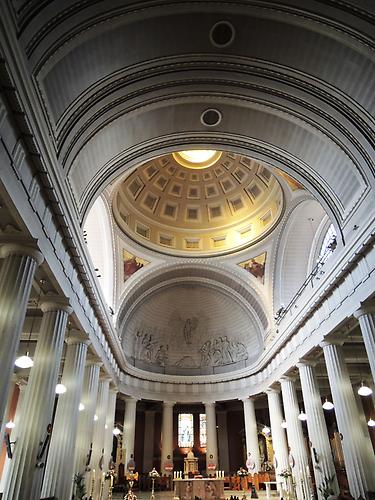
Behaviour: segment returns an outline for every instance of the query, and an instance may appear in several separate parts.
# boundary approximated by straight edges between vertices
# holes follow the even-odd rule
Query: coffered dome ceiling
[[[267,234],[278,221],[283,209],[283,194],[279,183],[267,168],[258,162],[247,157],[227,152],[203,151],[201,163],[196,158],[196,152],[187,151],[167,155],[153,159],[139,167],[118,184],[113,201],[113,210],[117,223],[123,231],[138,242],[147,247],[168,253],[179,255],[214,255],[240,249],[256,242]]]

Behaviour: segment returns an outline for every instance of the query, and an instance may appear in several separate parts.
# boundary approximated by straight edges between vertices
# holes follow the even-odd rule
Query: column
[[[289,377],[282,377],[280,381],[281,385],[284,410],[286,420],[288,441],[290,448],[291,460],[294,464],[292,467],[292,472],[295,477],[297,498],[301,500],[306,498],[310,498],[310,476],[308,462],[308,457],[301,422],[298,418],[299,413],[299,409],[295,385],[294,381]]]
[[[31,371],[24,399],[25,416],[22,423],[14,452],[9,480],[5,489],[3,500],[39,500],[41,491],[43,471],[46,458],[46,451],[45,445],[49,436],[55,397],[55,389],[58,377],[67,320],[72,310],[66,299],[55,296],[46,296],[40,307],[43,313],[34,359],[34,365]]]
[[[230,471],[229,458],[229,444],[228,440],[227,417],[227,412],[223,410],[217,412],[217,416],[218,434],[221,437],[218,441],[218,447],[219,463],[218,470],[224,470],[227,475]]]
[[[100,497],[100,490],[102,483],[104,468],[104,451],[105,439],[104,441],[105,431],[106,415],[108,407],[109,385],[111,378],[106,375],[99,379],[99,383],[97,402],[95,412],[96,416],[94,422],[93,439],[90,478],[87,487],[88,496],[91,494],[95,500]]]
[[[155,410],[145,410],[145,434],[143,453],[143,472],[148,473],[152,469],[154,465],[153,461],[154,455],[154,437],[155,415]],[[164,473],[163,464],[162,460],[161,472]],[[162,447],[162,457],[163,455],[163,445]],[[174,458],[170,454],[170,458]],[[163,416],[163,422],[164,420],[164,414]],[[174,460],[170,460],[171,462]],[[173,426],[173,420],[172,423]],[[172,450],[173,453],[173,447]],[[170,474],[170,472],[167,473]]]
[[[162,427],[162,434],[161,439],[162,443],[161,460],[161,470],[162,474],[167,473],[167,475],[171,475],[171,471],[165,471],[165,464],[173,464],[173,408],[175,403],[170,401],[164,401],[163,404]]]
[[[288,447],[286,438],[285,429],[281,426],[283,419],[280,396],[280,391],[271,388],[266,391],[268,399],[269,412],[272,438],[272,444],[274,452],[276,475],[276,481],[281,482],[281,478],[277,475],[282,471],[289,467],[288,458]]]
[[[94,359],[89,359],[86,364],[81,401],[85,408],[79,413],[76,445],[75,462],[75,473],[84,473],[91,464],[91,455],[93,435],[94,418],[97,400],[100,367],[102,366],[102,363]]]
[[[130,397],[125,400],[126,404],[125,409],[123,438],[124,460],[125,470],[127,473],[129,461],[134,461],[134,451],[135,435],[136,415],[136,411],[137,399]]]
[[[105,430],[105,435],[103,468],[103,472],[107,472],[112,464],[113,460],[112,454],[113,446],[113,432],[114,426],[116,405],[117,393],[118,392],[116,388],[110,387],[109,391],[108,402],[108,408],[106,417]],[[105,480],[102,498],[104,499],[108,498],[110,481]]]
[[[67,393],[59,395],[54,422],[42,490],[42,497],[55,497],[61,500],[71,500],[72,494],[74,471],[74,454],[78,423],[79,405],[81,396],[85,362],[89,342],[82,333],[73,329],[66,340],[67,347],[62,379],[62,384],[66,385]]]
[[[339,432],[343,435],[342,444],[344,457],[350,492],[354,498],[362,497],[367,499],[367,492],[371,491],[375,491],[375,477],[373,473],[375,469],[375,457],[367,457],[367,448],[361,427],[359,415],[351,382],[345,361],[342,347],[342,343],[335,343],[335,341],[325,341],[320,344],[323,349],[332,397],[335,408],[335,413]]]
[[[332,487],[336,496],[339,492],[339,489],[336,476],[336,472],[333,460],[329,437],[327,429],[319,390],[313,367],[315,363],[307,361],[302,361],[296,365],[298,366],[300,377],[308,430],[311,447],[314,474],[317,487],[322,484],[325,478],[334,477]]]
[[[206,418],[207,434],[206,457],[206,469],[209,473],[209,465],[214,465],[218,468],[217,438],[216,421],[215,402],[204,402],[205,408]]]
[[[0,247],[0,258],[4,259],[0,268],[0,346],[0,364],[1,368],[0,387],[0,436],[3,436],[4,418],[17,350],[27,309],[27,304],[36,268],[43,260],[42,254],[35,248],[26,244],[6,243]]]
[[[10,438],[11,442],[15,442],[18,437],[20,426],[22,422],[23,409],[22,408],[27,382],[26,380],[21,379],[16,382],[18,386],[19,393],[17,403],[16,411],[14,421],[15,426],[9,433]],[[2,472],[0,484],[0,494],[4,491],[7,480],[12,462],[12,460],[6,457],[4,465]]]
[[[354,316],[358,319],[366,350],[371,370],[373,380],[375,383],[375,321],[374,317],[375,311],[375,304],[365,305],[356,311],[355,310]]]
[[[244,416],[245,429],[246,445],[246,450],[247,464],[251,463],[250,468],[251,473],[257,473],[260,468],[260,457],[258,441],[258,435],[256,417],[255,413],[254,398],[243,398]]]

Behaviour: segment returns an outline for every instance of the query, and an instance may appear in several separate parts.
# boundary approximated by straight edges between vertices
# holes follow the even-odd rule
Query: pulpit
[[[198,458],[195,457],[191,449],[187,454],[187,455],[184,459],[184,477],[187,478],[189,477],[189,472],[192,476],[193,475],[198,473]]]

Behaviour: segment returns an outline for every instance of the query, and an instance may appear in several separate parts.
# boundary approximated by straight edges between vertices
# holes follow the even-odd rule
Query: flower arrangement
[[[240,467],[240,469],[236,472],[237,476],[242,477],[240,478],[248,476],[248,471],[242,467]]]
[[[286,469],[282,469],[278,475],[284,478],[292,477],[292,473],[290,469],[288,468],[284,468]]]

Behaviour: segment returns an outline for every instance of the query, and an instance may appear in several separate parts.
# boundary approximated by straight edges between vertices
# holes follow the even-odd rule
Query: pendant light
[[[59,382],[56,386],[55,391],[56,394],[60,395],[66,393],[67,389],[65,385],[60,383]]]
[[[33,316],[31,323],[30,331],[27,344],[26,353],[15,360],[15,365],[20,368],[25,369],[30,368],[32,367],[34,363],[32,359],[29,354],[29,347],[32,333],[35,319],[35,316]],[[40,286],[39,287],[39,291],[36,306],[36,308],[38,308],[41,296],[42,290],[42,286],[45,282],[44,280],[40,280],[39,282]]]
[[[325,397],[325,401],[322,406],[324,410],[325,410],[329,411],[334,409],[334,404],[326,398]]]
[[[375,420],[370,417],[370,418],[367,423],[368,426],[371,427],[375,427]]]
[[[298,419],[301,421],[306,421],[307,419],[307,417],[306,412],[305,414],[303,410],[301,410],[299,416],[298,414]]]
[[[370,396],[372,393],[373,392],[371,388],[366,385],[362,379],[361,384],[361,385],[358,389],[358,391],[357,391],[360,396]]]
[[[287,428],[287,424],[285,420],[283,420],[281,424],[281,427],[285,429]]]

